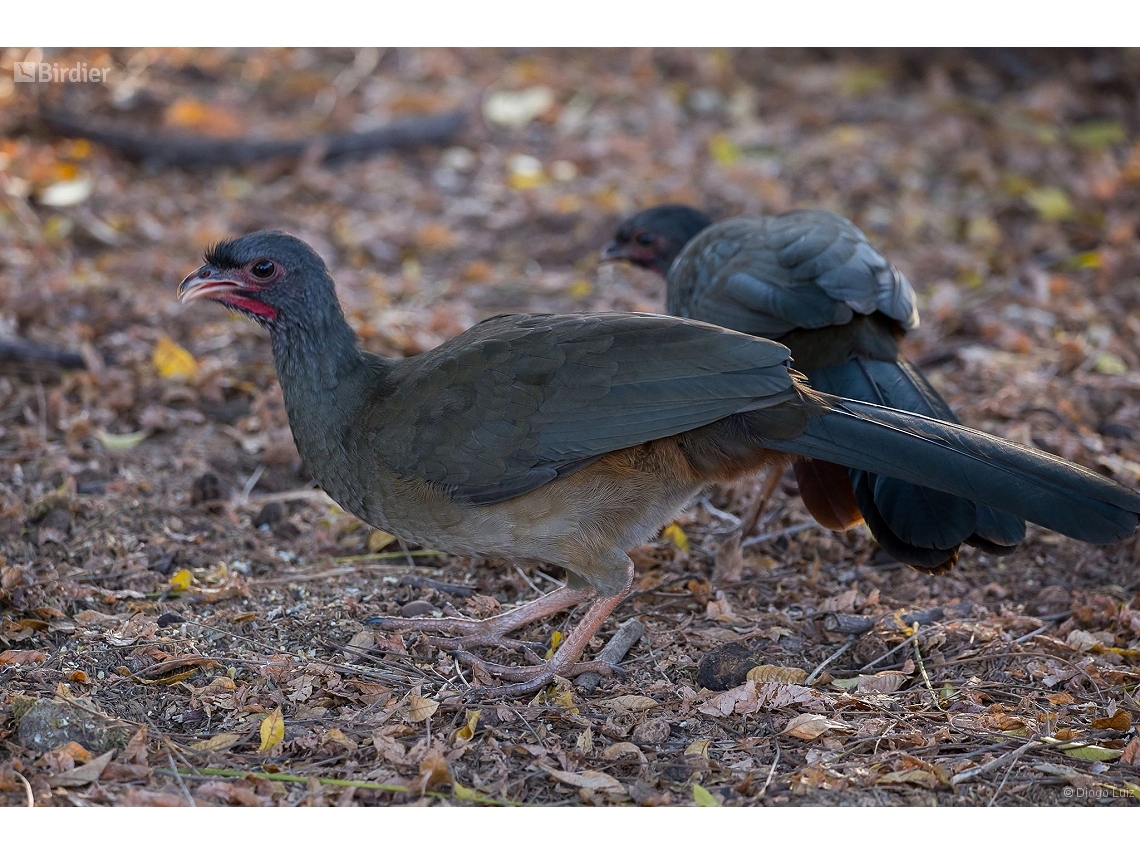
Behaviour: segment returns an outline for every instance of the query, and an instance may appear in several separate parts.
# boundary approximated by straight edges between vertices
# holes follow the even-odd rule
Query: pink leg
[[[761,489],[750,505],[742,515],[741,536],[746,538],[753,532],[765,507],[780,484],[787,467],[783,464],[775,464],[769,466]]]
[[[568,676],[593,670],[611,673],[614,669],[604,662],[578,663],[588,643],[602,623],[625,597],[632,584],[632,571],[630,581],[625,588],[616,595],[597,600],[592,604],[584,617],[574,628],[549,661],[543,665],[512,668],[487,663],[470,654],[463,654],[458,657],[462,661],[480,665],[490,672],[509,680],[522,680],[516,684],[483,690],[485,694],[492,696],[519,696],[532,693],[551,681],[555,675]]]
[[[506,634],[525,625],[539,620],[551,614],[573,607],[594,595],[590,588],[572,588],[564,586],[513,610],[484,619],[452,618],[403,618],[377,617],[369,619],[367,623],[385,630],[421,630],[435,632],[453,632],[459,634],[461,638],[452,640],[457,647],[465,647],[496,644],[501,642]]]

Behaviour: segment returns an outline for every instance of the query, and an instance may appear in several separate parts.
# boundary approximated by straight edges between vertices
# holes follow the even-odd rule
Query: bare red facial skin
[[[263,302],[232,293],[218,296],[217,301],[226,305],[269,319],[274,319],[278,316],[276,310]]]

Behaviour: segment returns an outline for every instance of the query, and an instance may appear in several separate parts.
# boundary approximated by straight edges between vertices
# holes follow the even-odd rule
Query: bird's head
[[[646,209],[630,217],[620,225],[612,241],[601,250],[601,260],[625,260],[636,265],[665,275],[674,260],[688,242],[712,223],[711,219],[701,211],[682,205],[661,205]]]
[[[331,302],[336,306],[335,287],[323,261],[317,253],[301,240],[283,232],[262,231],[223,241],[207,250],[204,265],[185,278],[178,289],[182,303],[197,299],[213,300],[251,318],[272,331],[288,320],[303,323]]]

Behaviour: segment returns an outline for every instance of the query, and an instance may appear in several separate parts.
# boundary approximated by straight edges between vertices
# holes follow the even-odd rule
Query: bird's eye
[[[250,268],[251,273],[256,277],[260,279],[269,279],[275,274],[275,266],[273,262],[266,259],[262,259],[253,263]]]
[[[636,235],[636,240],[638,244],[645,246],[651,245],[655,242],[656,238],[654,234],[649,232],[641,232]]]

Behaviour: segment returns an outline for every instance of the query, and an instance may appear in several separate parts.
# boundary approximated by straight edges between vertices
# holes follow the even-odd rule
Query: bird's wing
[[[688,244],[669,271],[669,312],[727,325],[757,335],[780,336],[796,328],[814,329],[848,322],[854,314],[882,313],[910,330],[919,324],[914,290],[905,277],[870,245],[863,233],[846,219],[826,211],[810,210],[769,217],[728,219],[709,228]]]
[[[514,315],[488,319],[433,351],[404,361],[396,371],[394,391],[369,408],[366,427],[394,471],[443,486],[455,497],[478,504],[501,501],[529,491],[613,451],[699,427],[735,413],[765,408],[790,399],[795,394],[785,346],[707,325],[659,315],[597,314],[589,315]]]

